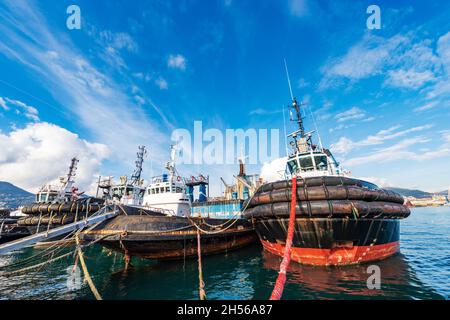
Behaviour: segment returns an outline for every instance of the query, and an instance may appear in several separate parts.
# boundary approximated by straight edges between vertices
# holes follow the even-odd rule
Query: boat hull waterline
[[[321,266],[342,265],[349,265],[384,259],[399,252],[399,220],[382,220],[368,219],[354,220],[332,219],[315,219],[301,218],[296,220],[291,257],[293,261],[304,264]],[[285,234],[289,219],[280,218],[261,221],[255,227],[264,249],[276,255],[283,256],[285,247]]]

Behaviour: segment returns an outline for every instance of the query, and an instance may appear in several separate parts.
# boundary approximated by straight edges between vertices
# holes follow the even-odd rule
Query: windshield
[[[46,201],[47,193],[42,193],[39,195],[38,202],[44,202]]]
[[[310,171],[314,170],[314,168],[312,158],[311,156],[307,156],[299,159],[300,160],[300,164],[302,171]]]
[[[328,167],[327,158],[326,156],[315,156],[315,161],[317,170],[326,171]]]
[[[288,168],[291,173],[296,173],[298,170],[298,165],[296,159],[291,159],[293,160],[288,161]]]

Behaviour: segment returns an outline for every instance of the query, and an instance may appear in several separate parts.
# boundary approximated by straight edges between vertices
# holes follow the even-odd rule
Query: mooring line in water
[[[3,276],[7,277],[25,272],[31,270],[39,268],[45,265],[59,260],[72,254],[74,253],[70,252],[49,260],[38,264],[10,272],[0,273],[1,276]]]
[[[270,297],[270,300],[280,300],[283,293],[284,287],[286,280],[286,272],[289,266],[291,258],[291,250],[293,239],[295,223],[296,209],[296,205],[297,177],[292,178],[291,197],[291,203],[288,230],[285,247],[284,253],[282,261],[280,265],[280,269],[274,288]]]
[[[39,258],[42,258],[51,254],[55,252],[59,249],[60,249],[59,243],[55,242],[48,247],[41,251],[23,260],[19,260],[18,262],[13,263],[3,266],[0,267],[0,271],[8,268],[25,264],[32,262],[33,262],[33,259],[38,257],[43,256]],[[71,231],[70,233],[60,240],[61,241],[69,239],[76,231]]]
[[[83,270],[84,276],[92,292],[97,300],[102,300],[102,298],[96,288],[91,278],[84,260],[83,254],[81,248],[79,239],[79,235],[77,234],[76,238],[77,248],[79,260]]]
[[[197,230],[197,244],[198,262],[199,282],[199,296],[200,300],[206,300],[206,294],[204,288],[205,284],[203,278],[202,268],[201,251],[201,243],[200,230]]]

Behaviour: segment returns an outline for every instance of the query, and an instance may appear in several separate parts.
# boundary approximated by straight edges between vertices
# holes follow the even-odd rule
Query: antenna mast
[[[301,138],[305,137],[305,133],[303,123],[303,119],[301,115],[300,106],[304,104],[298,104],[296,98],[294,98],[292,90],[290,78],[287,65],[286,59],[284,59],[284,63],[286,72],[287,79],[289,87],[291,98],[293,102],[291,107],[296,111],[296,114],[299,131]]]
[[[286,60],[287,59],[284,59],[284,63],[286,72],[287,78],[288,83],[291,97],[291,100],[294,100],[292,89],[291,85],[290,78],[287,65]]]

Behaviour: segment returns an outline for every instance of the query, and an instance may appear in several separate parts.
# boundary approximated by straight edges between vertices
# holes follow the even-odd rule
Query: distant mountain
[[[443,191],[436,193],[425,192],[425,191],[413,189],[400,188],[392,187],[388,187],[384,189],[387,189],[396,192],[405,197],[426,198],[430,198],[434,195],[436,194],[441,195],[447,195],[448,191]]]
[[[35,195],[24,190],[8,182],[0,181],[0,207],[16,208],[21,205],[29,203],[34,201]]]

